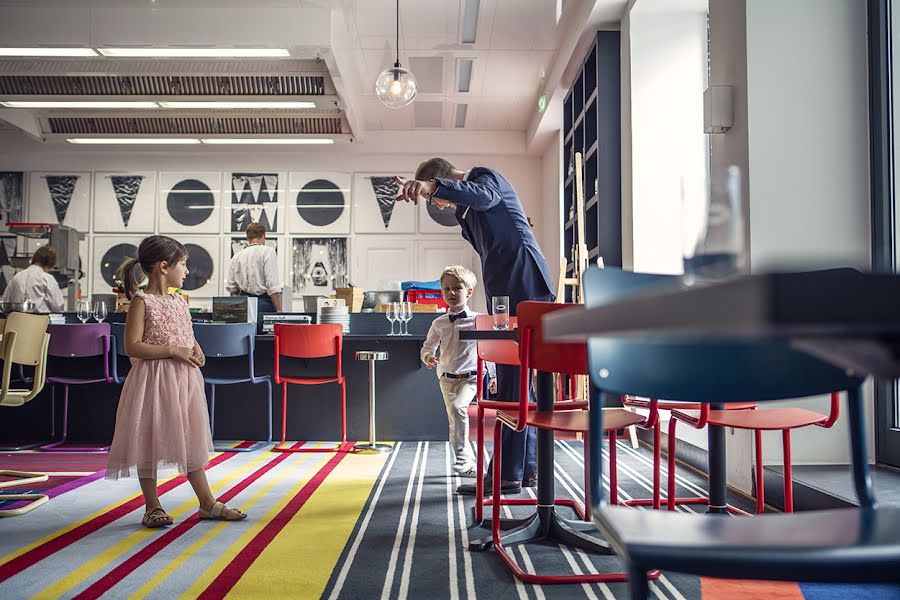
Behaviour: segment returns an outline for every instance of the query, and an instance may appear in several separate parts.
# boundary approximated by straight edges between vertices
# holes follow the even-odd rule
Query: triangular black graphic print
[[[385,229],[388,228],[399,190],[399,184],[394,176],[372,176],[370,178],[384,225]]]
[[[67,175],[55,176],[47,175],[46,179],[53,206],[58,219],[58,223],[63,224],[69,207],[76,183],[79,178],[77,175]]]
[[[111,176],[112,184],[123,220],[124,226],[127,227],[129,222],[142,181],[145,176],[136,175],[134,176]]]

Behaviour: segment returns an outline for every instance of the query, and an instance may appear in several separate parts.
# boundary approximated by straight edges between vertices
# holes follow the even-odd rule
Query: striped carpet
[[[450,475],[452,458],[448,444],[437,442],[403,442],[390,454],[315,453],[297,454],[262,452],[216,454],[207,471],[216,496],[248,512],[250,519],[235,524],[196,520],[196,500],[183,475],[160,479],[160,496],[177,524],[164,530],[147,530],[139,526],[143,505],[135,480],[105,481],[101,471],[50,488],[51,502],[27,515],[0,520],[0,598],[251,598],[272,597],[346,599],[425,598],[429,600],[467,598],[627,598],[627,584],[532,586],[517,583],[492,552],[475,553],[464,550],[470,538],[483,532],[470,526],[472,500],[453,493],[460,479]],[[823,600],[827,598],[898,598],[900,589],[868,586],[808,586],[724,581],[667,573],[651,587],[657,599],[771,598]],[[621,569],[615,557],[593,557],[555,545],[516,546],[512,553],[523,567],[545,573],[597,572]],[[558,497],[582,497],[582,443],[568,440],[556,442]],[[649,494],[649,455],[619,443],[621,498],[643,497]],[[679,482],[681,495],[701,493],[703,482],[685,471]],[[27,453],[0,458],[0,468],[20,468],[16,461]],[[529,509],[514,506],[506,515],[523,516]]]

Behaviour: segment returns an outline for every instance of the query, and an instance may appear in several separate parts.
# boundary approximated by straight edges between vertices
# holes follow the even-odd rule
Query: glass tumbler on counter
[[[493,330],[507,330],[509,327],[509,296],[494,296],[492,299]]]

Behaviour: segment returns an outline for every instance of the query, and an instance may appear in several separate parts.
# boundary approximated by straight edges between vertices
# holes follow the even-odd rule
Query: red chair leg
[[[341,433],[341,440],[342,444],[346,443],[347,439],[346,430],[346,383],[344,379],[340,384],[341,388],[341,410],[342,414]]]
[[[484,484],[483,480],[484,466],[484,409],[480,406],[477,407],[477,423],[476,428],[477,432],[476,473],[477,471],[476,485],[475,520],[476,524],[481,523],[483,519],[484,495]]]
[[[285,444],[286,438],[286,414],[287,392],[288,384],[283,382],[282,386],[283,390],[282,397],[282,430],[281,445]]]
[[[793,512],[792,473],[791,444],[790,446],[790,430],[786,429],[782,431],[783,441],[784,480],[785,513]]]
[[[754,430],[756,465],[755,473],[756,475],[756,486],[757,506],[756,510],[757,514],[761,514],[765,512],[765,502],[764,497],[765,493],[764,482],[762,447],[762,432],[759,430]]]
[[[661,461],[661,424],[657,418],[653,431],[654,435],[653,478],[653,510],[660,510],[660,503],[661,491],[660,487]]]
[[[668,430],[668,452],[667,463],[668,467],[667,482],[667,508],[670,512],[675,510],[675,461],[676,439],[676,427],[677,421],[674,416],[670,418]]]
[[[608,432],[609,446],[609,454],[610,458],[609,462],[610,468],[609,478],[610,484],[610,502],[613,506],[618,504],[617,471],[616,438],[617,438],[615,429]]]

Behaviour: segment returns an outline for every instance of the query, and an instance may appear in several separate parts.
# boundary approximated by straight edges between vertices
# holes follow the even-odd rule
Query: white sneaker
[[[477,475],[476,464],[464,464],[460,465],[454,465],[454,471],[458,476],[463,477],[476,477]]]

